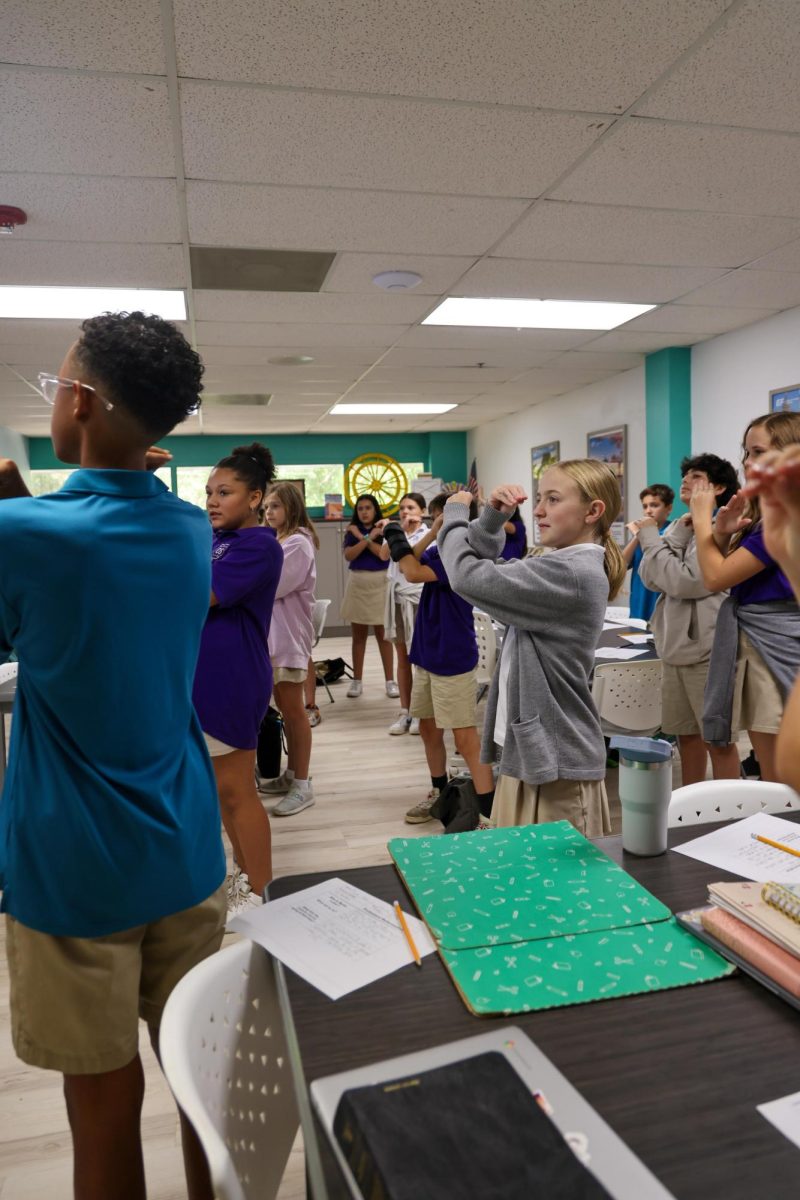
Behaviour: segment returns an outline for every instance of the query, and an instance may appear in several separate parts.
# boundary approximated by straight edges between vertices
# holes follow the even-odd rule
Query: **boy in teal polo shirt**
[[[191,700],[195,662],[210,595],[210,528],[202,511],[181,501],[147,470],[148,448],[198,405],[203,365],[179,332],[160,317],[112,313],[86,321],[56,376],[41,376],[43,394],[54,405],[50,432],[58,459],[81,464],[57,494],[31,499],[13,463],[0,463],[0,660],[14,647],[20,664],[8,769],[0,809],[0,883],[6,915],[13,1041],[18,1055],[29,1064],[62,1071],[74,1149],[75,1196],[83,1200],[144,1200],[145,1190],[140,1129],[143,1077],[138,1051],[138,1018],[145,1018],[155,1041],[166,997],[180,977],[219,946],[225,924],[224,863],[214,777]],[[206,1163],[190,1128],[183,1123],[190,1200],[211,1197]]]

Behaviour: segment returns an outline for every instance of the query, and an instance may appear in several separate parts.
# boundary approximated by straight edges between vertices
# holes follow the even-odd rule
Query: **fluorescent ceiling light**
[[[117,288],[28,286],[0,286],[0,318],[55,319],[82,319],[110,311],[142,311],[173,321],[182,321],[186,319],[185,293],[181,290],[165,290]]]
[[[609,330],[653,309],[655,305],[629,304],[625,303],[505,298],[450,297],[446,299],[423,321],[422,325],[477,326],[486,327]]]
[[[329,415],[438,415],[449,411],[458,406],[454,403],[342,403],[333,407]]]

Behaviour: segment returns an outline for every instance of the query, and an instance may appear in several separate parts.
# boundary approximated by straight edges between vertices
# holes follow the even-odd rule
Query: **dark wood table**
[[[632,626],[621,625],[602,632],[597,643],[598,647],[606,647],[618,649],[636,649],[645,651],[634,658],[617,660],[605,658],[595,660],[595,667],[609,664],[630,662],[635,663],[657,660],[658,656],[653,641],[648,642],[646,646],[636,646],[620,634],[644,634],[649,631],[639,629]]]
[[[506,1018],[476,1018],[467,1011],[439,958],[428,957],[420,970],[411,966],[334,1002],[286,969],[281,978],[285,1011],[292,1018],[306,1081],[486,1031],[490,1023],[519,1025],[679,1200],[795,1200],[800,1194],[800,1152],[756,1111],[756,1105],[800,1090],[800,1020],[795,1010],[744,974],[702,985]],[[643,860],[622,852],[620,837],[601,839],[599,845],[675,912],[706,902],[706,883],[733,876],[676,853]],[[277,899],[336,875],[387,901],[405,900],[404,885],[392,866],[286,877],[270,884],[270,896]],[[330,1198],[350,1195],[323,1136],[319,1147]],[[715,827],[670,830],[670,844],[679,844]]]

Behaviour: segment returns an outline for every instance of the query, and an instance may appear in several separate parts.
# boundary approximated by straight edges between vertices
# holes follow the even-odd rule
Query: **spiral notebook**
[[[791,954],[800,959],[800,921],[773,903],[767,901],[764,893],[769,891],[777,897],[777,893],[788,890],[778,884],[767,884],[762,886],[753,882],[721,882],[708,884],[709,899],[716,905],[754,929]],[[794,904],[800,908],[800,896],[794,895]]]
[[[771,906],[800,925],[800,886],[773,882],[766,882],[761,891],[761,897],[766,904]]]

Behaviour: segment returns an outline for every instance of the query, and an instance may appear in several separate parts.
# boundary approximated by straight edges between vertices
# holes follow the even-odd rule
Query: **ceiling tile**
[[[0,69],[0,103],[4,117],[0,129],[0,162],[14,165],[17,170],[131,176],[169,176],[175,174],[166,83],[152,78],[147,81],[126,77],[73,75],[37,70]]]
[[[97,286],[122,286],[156,288],[182,288],[186,286],[182,248],[177,245],[144,245],[101,243],[12,241],[3,243],[0,255],[0,284]]]
[[[754,323],[774,314],[774,309],[732,307],[727,309],[685,304],[674,304],[641,316],[623,327],[624,332],[651,331],[708,336],[713,336]]]
[[[611,372],[621,372],[633,369],[643,364],[645,356],[641,353],[628,353],[608,351],[604,353],[599,351],[594,352],[590,350],[570,351],[550,360],[550,366],[557,370],[568,368],[585,369],[598,369]]]
[[[26,0],[6,7],[3,25],[3,57],[5,62],[65,68],[164,74],[164,63],[161,6],[159,0],[137,0],[137,4],[110,4],[105,0]]]
[[[584,115],[325,94],[184,82],[181,88],[182,123],[186,174],[191,178],[302,186],[307,185],[499,196],[537,196],[598,138],[606,125],[600,120],[589,122]]]
[[[458,294],[464,296],[523,296],[533,298],[620,301],[644,303],[659,303],[671,300],[719,276],[719,269],[700,267],[653,267],[573,262],[541,262],[496,258],[483,259],[470,270],[458,286]]]
[[[800,273],[740,269],[683,297],[686,304],[757,308],[780,310],[800,305]]]
[[[326,4],[305,6],[273,0],[229,0],[223,7],[206,0],[174,0],[179,72],[197,78],[245,80],[297,87],[313,84],[320,88],[582,109],[589,111],[623,111],[725,8],[730,0],[681,0],[665,5],[659,0],[606,0],[601,4],[578,0],[503,0],[501,5],[484,0],[451,0],[432,6],[425,0],[407,0],[401,5],[366,5],[356,0],[327,0]],[[565,54],[581,69],[565,69]]]
[[[297,347],[277,346],[213,346],[199,345],[198,350],[206,365],[257,366],[268,364],[296,372],[317,371],[331,367],[366,367],[386,351],[379,347],[349,347],[333,346],[311,347],[307,352],[315,361],[307,367],[299,366],[289,367],[279,363],[271,363],[270,360],[292,357],[298,354]]]
[[[426,348],[402,345],[390,350],[382,360],[381,367],[404,367],[476,368],[480,362],[484,364],[482,369],[503,368],[522,370],[541,365],[553,358],[557,351],[550,349],[538,351],[524,347],[513,347],[506,344],[501,347],[495,344],[488,361],[481,358],[479,352],[458,349]]]
[[[800,222],[784,218],[770,218],[723,213],[709,213],[545,201],[537,205],[493,251],[498,257],[593,262],[729,268],[740,266],[759,255],[800,235]]]
[[[467,365],[461,367],[441,367],[429,366],[421,367],[388,365],[382,362],[370,372],[370,379],[390,385],[395,381],[401,380],[448,385],[467,385],[471,387],[494,382],[503,382],[519,371],[519,368],[494,366],[479,367]]]
[[[256,345],[292,347],[302,350],[306,345],[360,346],[373,346],[377,343],[388,347],[407,331],[408,325],[387,325],[361,326],[354,324],[338,325],[225,322],[201,322],[197,323],[197,342],[208,345],[247,346]],[[0,327],[0,341],[3,331]]]
[[[643,115],[701,122],[800,132],[800,90],[788,81],[797,78],[797,65],[800,58],[800,7],[795,0],[748,0],[646,100],[636,111]]]
[[[563,350],[576,348],[595,337],[594,331],[548,330],[519,330],[441,326],[415,326],[401,338],[400,347],[463,349],[477,355],[476,361],[484,360],[489,361],[491,352],[495,349],[500,351],[507,346],[513,350],[528,348],[539,351],[548,350]]]
[[[337,190],[288,188],[189,181],[187,190],[190,236],[194,244],[364,251],[377,251],[389,253],[483,254],[528,206],[526,201]]]
[[[622,329],[614,330],[601,335],[586,346],[588,350],[602,352],[608,351],[625,353],[630,352],[646,354],[674,346],[691,345],[709,338],[712,334],[690,333],[663,333],[633,329],[628,325]]]
[[[302,323],[307,322],[337,324],[410,324],[425,315],[432,306],[431,298],[410,293],[388,293],[374,289],[375,294],[370,296],[338,295],[323,293],[250,292],[195,290],[196,317],[200,321]]]
[[[800,272],[800,238],[784,245],[770,253],[749,263],[748,268],[767,271],[791,271]]]
[[[785,135],[715,127],[672,124],[646,119],[632,119],[606,140],[554,191],[554,198],[574,201],[773,216],[800,217],[800,159],[795,138]]]
[[[475,262],[475,257],[402,255],[392,253],[366,254],[343,253],[338,255],[322,289],[326,293],[354,293],[374,296],[379,289],[372,281],[374,275],[387,271],[413,272],[422,276],[422,282],[407,294],[437,296],[447,291]]]
[[[175,180],[119,178],[91,176],[0,173],[0,185],[4,202],[20,207],[28,213],[28,223],[14,231],[14,243],[35,240],[55,241],[152,243],[180,241]]]

